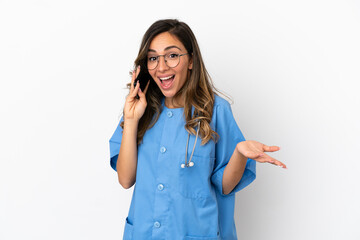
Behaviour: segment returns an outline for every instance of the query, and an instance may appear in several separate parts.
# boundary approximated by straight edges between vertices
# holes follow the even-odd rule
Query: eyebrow
[[[174,45],[170,46],[169,46],[164,49],[164,51],[168,50],[172,48],[176,48],[180,50],[181,52],[181,48],[178,47]],[[157,52],[155,50],[151,49],[149,49],[148,52]]]

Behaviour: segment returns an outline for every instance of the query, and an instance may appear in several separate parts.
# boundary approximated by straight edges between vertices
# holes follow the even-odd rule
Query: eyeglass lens
[[[176,67],[179,63],[180,59],[180,55],[176,53],[171,53],[164,55],[152,56],[148,57],[147,64],[149,70],[155,69],[157,66],[161,56],[163,56],[166,64],[168,67],[172,68]]]

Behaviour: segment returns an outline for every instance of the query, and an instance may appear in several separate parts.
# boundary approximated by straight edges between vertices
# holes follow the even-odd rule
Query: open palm
[[[247,158],[253,159],[254,160],[258,162],[264,163],[267,162],[281,167],[286,168],[285,164],[271,157],[267,154],[264,152],[274,152],[280,150],[280,147],[276,146],[268,146],[259,142],[252,140],[246,140],[248,141],[239,142],[237,145],[237,149],[241,154]]]

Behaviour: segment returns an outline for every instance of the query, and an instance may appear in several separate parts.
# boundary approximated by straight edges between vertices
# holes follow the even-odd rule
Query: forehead
[[[159,34],[153,38],[153,39],[150,44],[149,49],[154,50],[159,53],[165,51],[166,48],[170,46],[175,46],[179,48],[183,51],[185,50],[185,47],[177,37],[173,35],[168,32],[164,32],[164,33]]]

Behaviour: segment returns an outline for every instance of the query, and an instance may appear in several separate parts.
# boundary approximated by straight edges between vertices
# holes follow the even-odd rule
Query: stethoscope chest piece
[[[190,163],[186,165],[184,164],[185,163],[181,164],[181,168],[190,167],[194,166],[194,162],[188,162]]]

